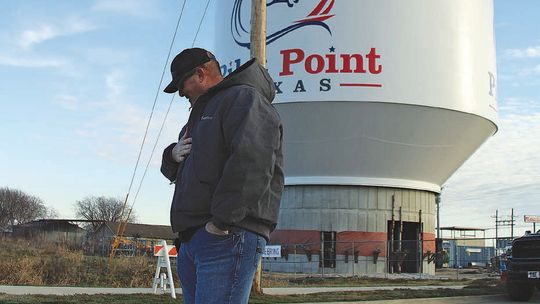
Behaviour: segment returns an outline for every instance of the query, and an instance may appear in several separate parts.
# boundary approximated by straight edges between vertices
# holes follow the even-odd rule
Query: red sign
[[[524,222],[527,223],[540,223],[540,216],[528,215],[524,215]]]

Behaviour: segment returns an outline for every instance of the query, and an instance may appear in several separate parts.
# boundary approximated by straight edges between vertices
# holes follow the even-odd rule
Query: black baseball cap
[[[215,56],[210,52],[204,49],[200,48],[190,48],[184,50],[177,55],[172,61],[170,71],[171,69],[172,80],[167,86],[164,90],[164,92],[169,93],[175,93],[178,89],[178,84],[183,81],[187,74],[195,68],[211,60],[215,60]]]

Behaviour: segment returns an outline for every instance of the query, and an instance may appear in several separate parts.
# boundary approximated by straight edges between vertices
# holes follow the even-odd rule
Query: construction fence
[[[469,238],[465,239],[379,241],[323,241],[316,243],[284,244],[274,244],[269,246],[279,246],[278,254],[262,258],[263,271],[267,274],[281,274],[294,277],[317,276],[323,277],[346,276],[359,276],[377,274],[384,276],[394,274],[414,274],[419,277],[434,275],[437,270],[450,270],[455,271],[454,277],[458,278],[473,269],[497,273],[503,267],[506,259],[506,248],[510,244],[510,240],[496,242],[495,238]],[[121,244],[117,251],[117,255],[126,257],[141,256],[153,257],[153,246],[160,243],[147,240],[134,239]],[[88,254],[101,255],[105,256],[109,254],[110,246],[110,238],[96,244]]]
[[[294,244],[280,244],[281,253],[279,257],[263,257],[263,270],[270,273],[291,273],[301,275],[313,275],[328,276],[343,275],[388,274],[404,273],[434,275],[436,269],[454,269],[458,272],[474,268],[489,271],[498,272],[504,263],[507,252],[505,246],[497,249],[495,245],[497,240],[490,238],[468,238],[466,239],[412,240],[390,241],[365,241],[343,242],[338,241],[314,243]]]

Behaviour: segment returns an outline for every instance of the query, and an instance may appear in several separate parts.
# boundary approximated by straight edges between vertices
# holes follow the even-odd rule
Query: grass
[[[60,286],[116,287],[147,287],[151,285],[155,270],[155,258],[143,257],[115,258],[109,266],[107,257],[91,256],[85,256],[82,251],[55,244],[33,240],[10,239],[6,238],[0,240],[0,285]]]
[[[97,303],[101,304],[120,303],[124,304],[147,303],[181,303],[178,299],[174,300],[169,296],[163,295],[138,294],[130,295],[105,295],[101,294],[95,295],[85,295],[63,296],[35,295],[12,295],[0,294],[0,303],[12,304],[13,303],[21,304],[34,303],[48,303],[52,304],[61,303]]]
[[[0,238],[0,285],[114,287],[150,287],[154,275],[156,259],[152,257],[115,258],[110,266],[106,257],[86,256],[79,250],[56,245],[46,242]],[[435,290],[410,290],[335,292],[301,295],[274,296],[270,295],[252,295],[249,303],[291,303],[376,300],[481,295],[501,293],[504,289],[498,286],[498,280],[442,280],[392,279],[357,277],[330,277],[306,276],[300,277],[287,274],[264,274],[262,284],[263,288],[272,287],[372,286],[407,285],[433,285],[442,287]],[[78,295],[74,296],[14,295],[0,294],[0,303],[96,303],[100,304],[119,303],[179,303],[180,299],[174,300],[167,295],[140,294],[132,295]],[[444,285],[469,285],[461,290],[445,289]]]
[[[84,255],[81,250],[73,249],[63,246],[37,240],[28,240],[5,238],[0,238],[0,285],[45,286],[75,286],[98,287],[151,287],[156,265],[156,257],[132,257],[114,258],[110,266],[106,257]],[[433,285],[440,286],[456,284],[466,284],[470,280],[431,280],[391,279],[359,277],[331,277],[305,276],[299,277],[288,274],[270,274],[264,273],[262,287],[356,286],[407,285]],[[173,276],[176,271],[173,266]]]

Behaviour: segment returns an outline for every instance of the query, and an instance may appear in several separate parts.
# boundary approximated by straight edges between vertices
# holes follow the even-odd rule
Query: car
[[[527,233],[523,236],[515,239],[512,243],[512,248],[507,258],[507,267],[505,275],[506,279],[506,289],[511,299],[517,301],[527,301],[531,299],[534,293],[536,288],[540,289],[540,230],[535,233]]]

